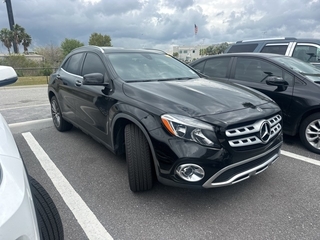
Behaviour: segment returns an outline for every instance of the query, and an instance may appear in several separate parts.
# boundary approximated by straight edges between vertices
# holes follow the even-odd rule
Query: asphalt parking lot
[[[50,118],[50,107],[45,86],[24,88],[8,87],[0,88],[0,112],[9,124],[27,167],[28,172],[43,185],[50,194],[57,206],[64,225],[65,239],[210,239],[320,239],[320,210],[319,206],[320,192],[320,156],[304,149],[298,138],[286,136],[281,156],[275,164],[259,175],[232,186],[228,187],[205,190],[184,189],[165,186],[158,183],[151,191],[135,194],[129,190],[125,158],[115,155],[76,128],[64,133],[56,131]]]

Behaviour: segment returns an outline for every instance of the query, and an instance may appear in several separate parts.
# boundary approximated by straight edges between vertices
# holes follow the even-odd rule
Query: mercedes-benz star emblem
[[[267,143],[269,141],[271,134],[271,129],[270,124],[266,121],[264,121],[261,126],[260,131],[260,138],[263,143]]]

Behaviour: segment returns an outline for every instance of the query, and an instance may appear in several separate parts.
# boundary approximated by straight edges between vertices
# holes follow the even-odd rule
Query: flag
[[[194,24],[194,31],[196,35],[198,32],[198,28],[196,24]]]

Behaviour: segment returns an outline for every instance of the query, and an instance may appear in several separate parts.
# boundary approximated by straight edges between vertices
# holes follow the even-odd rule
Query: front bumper
[[[280,152],[280,147],[282,143],[280,143],[274,147],[266,152],[254,157],[245,160],[228,166],[222,169],[216,173],[205,182],[202,186],[205,188],[223,187],[224,186],[232,185],[247,179],[260,173],[267,169],[270,166],[279,158]]]
[[[238,147],[231,146],[230,141],[237,142],[230,138],[222,138],[220,141],[222,147],[218,149],[205,147],[193,142],[169,136],[165,131],[160,128],[150,132],[152,141],[154,161],[159,182],[165,184],[179,187],[198,188],[211,188],[231,185],[249,178],[262,172],[274,163],[280,155],[280,151],[283,141],[283,135],[281,131],[278,127],[280,125],[276,125],[275,132],[271,131],[272,138],[266,143],[262,143],[255,140],[256,144],[252,145],[248,145],[244,139],[237,140]],[[189,179],[181,174],[181,166],[189,166],[195,175],[199,173],[199,177]],[[249,132],[251,130],[255,128],[248,128]],[[190,170],[186,168],[186,172]]]
[[[0,166],[2,174],[2,180],[0,184],[0,239],[17,239],[34,240],[40,239],[36,215],[33,201],[28,179],[22,160],[17,158],[0,155]]]

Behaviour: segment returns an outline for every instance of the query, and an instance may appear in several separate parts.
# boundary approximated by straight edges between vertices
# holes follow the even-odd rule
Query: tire
[[[313,152],[320,154],[320,113],[316,113],[309,116],[305,119],[303,121],[300,127],[299,133],[302,144],[308,149]]]
[[[131,191],[136,192],[145,191],[151,189],[153,185],[154,175],[153,171],[153,167],[149,145],[147,140],[143,133],[136,125],[132,124],[128,124],[125,128],[125,145],[126,157],[128,172],[129,183]]]
[[[45,240],[64,240],[64,235],[63,228],[61,219],[57,209],[52,199],[49,195],[47,191],[33,178],[29,176],[30,188],[32,193],[38,224],[40,236],[40,239]]]
[[[60,107],[57,100],[55,96],[54,96],[50,99],[51,109],[51,113],[54,125],[58,131],[62,132],[67,131],[71,129],[73,125],[65,120],[62,116]]]

